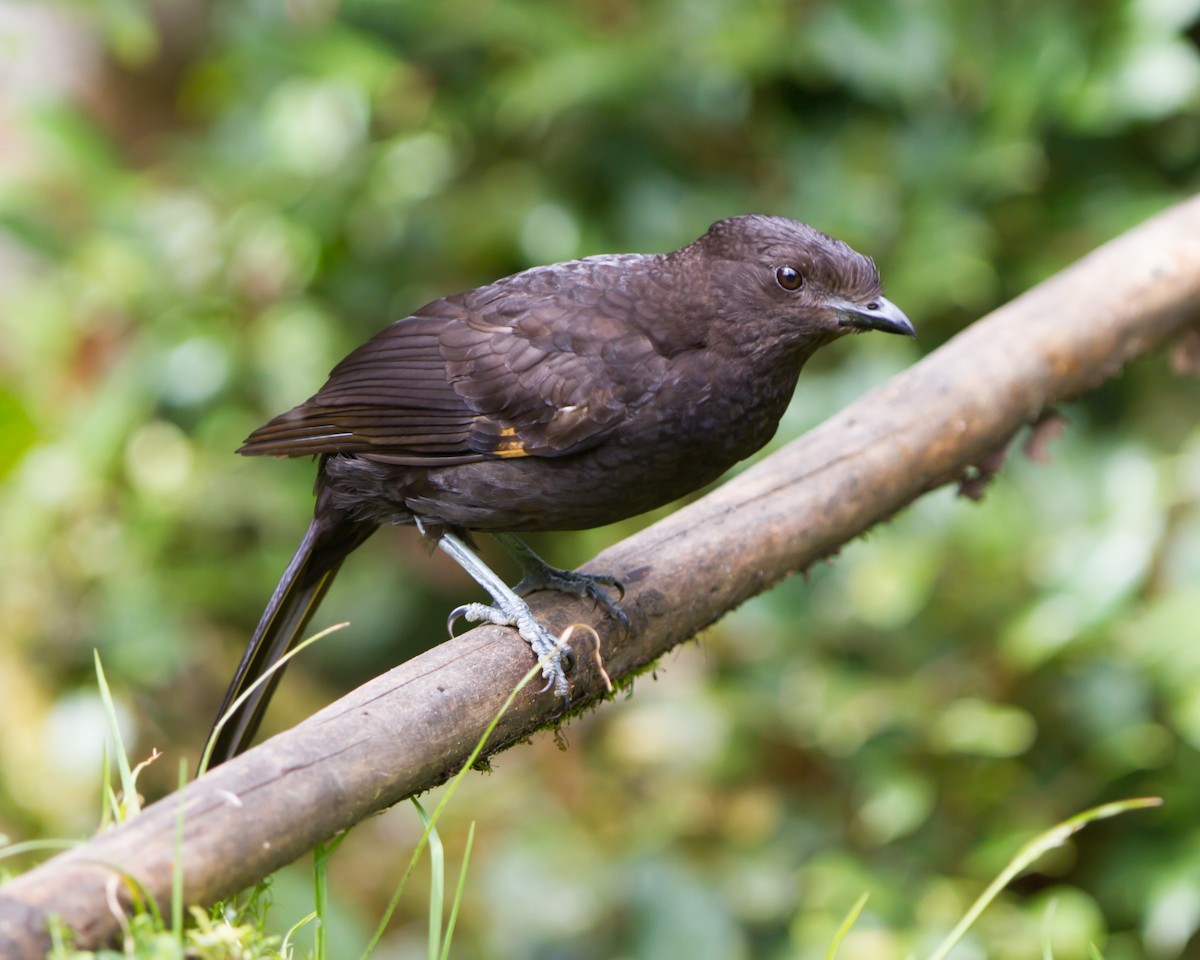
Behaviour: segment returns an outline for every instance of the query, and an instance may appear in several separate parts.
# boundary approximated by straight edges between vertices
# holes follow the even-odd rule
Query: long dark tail
[[[286,654],[297,643],[347,555],[367,539],[376,528],[375,524],[353,521],[330,505],[320,489],[313,519],[274,592],[249,643],[225,696],[214,724],[215,740],[208,765],[210,769],[244,751],[255,734],[284,669],[278,669],[247,698],[226,720],[218,732],[216,725],[236,700]]]

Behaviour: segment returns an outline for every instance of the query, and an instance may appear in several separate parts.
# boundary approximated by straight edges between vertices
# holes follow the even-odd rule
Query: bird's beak
[[[836,303],[840,326],[863,330],[876,330],[889,333],[900,334],[915,338],[916,334],[911,322],[901,309],[881,295],[865,305],[848,302]]]

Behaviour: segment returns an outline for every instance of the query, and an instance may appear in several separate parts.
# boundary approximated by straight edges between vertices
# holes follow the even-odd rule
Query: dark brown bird
[[[383,524],[412,524],[457,560],[492,597],[494,603],[461,606],[451,616],[515,626],[543,661],[543,673],[561,696],[569,690],[552,635],[537,622],[519,594],[547,587],[592,597],[624,621],[624,614],[604,588],[621,590],[612,577],[589,577],[548,567],[513,534],[518,532],[580,529],[606,524],[661,506],[710,482],[772,438],[805,362],[818,348],[849,332],[872,330],[914,335],[909,319],[884,296],[873,261],[805,224],[778,217],[746,216],[719,221],[695,242],[670,254],[597,256],[528,270],[471,291],[434,301],[383,330],[344,359],[315,396],[252,433],[239,453],[283,457],[320,455],[314,518],[262,616],[225,698],[221,714],[296,642],[346,556]],[[276,671],[217,730],[213,764],[234,756],[249,744],[280,674]],[[469,549],[469,531],[493,532],[522,564],[526,575],[513,591]]]

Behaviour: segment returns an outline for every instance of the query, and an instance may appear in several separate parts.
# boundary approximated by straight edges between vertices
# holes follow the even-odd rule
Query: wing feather
[[[472,462],[492,458],[564,455],[597,445],[660,383],[666,369],[650,338],[629,323],[631,297],[627,291],[595,289],[596,273],[587,260],[529,271],[460,296],[438,300],[381,331],[338,364],[315,396],[253,432],[239,452],[250,455],[295,456],[347,452],[386,462],[417,466]]]

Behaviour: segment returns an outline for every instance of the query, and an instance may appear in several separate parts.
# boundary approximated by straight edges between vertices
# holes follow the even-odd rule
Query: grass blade
[[[418,799],[414,798],[410,801],[417,810],[427,832],[431,867],[431,884],[430,888],[428,954],[429,960],[438,960],[441,950],[442,917],[444,910],[444,849],[438,833]]]
[[[172,868],[171,908],[172,930],[176,937],[181,956],[183,955],[184,939],[184,882],[183,859],[184,823],[185,813],[184,789],[187,783],[187,763],[181,758],[179,768],[174,854]]]
[[[30,852],[35,852],[45,850],[60,850],[71,849],[87,841],[80,840],[58,839],[40,839],[27,841],[0,846],[0,860]]]
[[[94,649],[94,662],[98,686],[105,712],[118,767],[122,790],[124,810],[116,819],[125,819],[136,815],[140,807],[137,794],[134,775],[129,762],[118,724],[115,706],[102,666],[99,651]]]
[[[470,825],[457,885],[449,919],[447,923],[440,960],[448,960],[450,948],[460,906],[463,896],[475,831],[475,824],[473,820]]]
[[[422,835],[418,841],[405,871],[379,923],[360,960],[368,960],[381,939],[399,902],[401,896],[427,842],[430,832],[467,772],[471,770],[499,722],[511,707],[517,696],[541,671],[543,661],[539,659],[513,688],[475,745],[471,753],[455,775],[449,782],[446,791],[436,806]],[[558,652],[567,642],[573,629],[568,628],[563,634],[551,655]]]
[[[213,729],[205,746],[198,769],[198,775],[202,775],[208,768],[217,737],[229,719],[255,691],[303,650],[331,634],[348,626],[348,621],[333,625],[304,640],[286,653],[259,677],[237,698],[233,702],[227,710],[218,720]]]
[[[869,898],[869,893],[864,892],[850,909],[836,933],[827,951],[825,960],[834,960],[842,942],[861,914]]]
[[[1162,798],[1150,797],[1132,799],[1105,804],[1088,810],[1074,816],[1027,842],[1005,868],[992,882],[972,905],[965,915],[930,956],[929,960],[944,960],[986,908],[1011,881],[1047,852],[1062,845],[1073,835],[1092,822],[1112,817],[1129,811],[1160,806]]]

